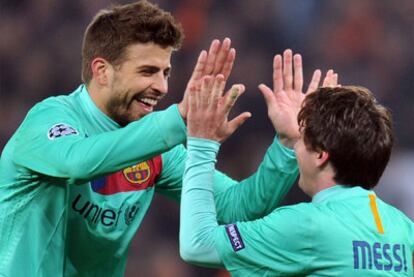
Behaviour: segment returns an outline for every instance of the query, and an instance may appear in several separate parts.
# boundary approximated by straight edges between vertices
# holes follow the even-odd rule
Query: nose
[[[153,84],[153,89],[160,92],[160,93],[165,94],[168,92],[168,81],[167,77],[166,77],[162,74],[157,74],[157,77]]]

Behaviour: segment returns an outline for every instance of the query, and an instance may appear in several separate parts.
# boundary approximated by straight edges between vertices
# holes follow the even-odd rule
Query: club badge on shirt
[[[49,129],[48,134],[48,138],[51,140],[64,136],[73,135],[77,135],[78,133],[78,131],[71,126],[67,124],[63,123],[59,123],[54,125]]]
[[[141,184],[147,181],[149,178],[151,174],[150,166],[147,161],[145,161],[133,166],[127,168],[123,170],[124,177],[131,183],[136,184]]]
[[[91,188],[97,193],[104,195],[110,195],[122,192],[136,191],[145,190],[154,187],[157,177],[161,174],[162,168],[162,159],[160,155],[150,160],[142,162],[98,179],[91,181]]]

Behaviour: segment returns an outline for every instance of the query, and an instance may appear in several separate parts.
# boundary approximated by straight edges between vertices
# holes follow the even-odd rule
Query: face
[[[166,94],[168,90],[168,80],[171,68],[170,62],[173,49],[171,47],[163,48],[153,43],[138,43],[128,46],[125,50],[125,58],[121,65],[115,66],[109,65],[108,74],[108,86],[109,90],[106,94],[103,103],[104,112],[119,124],[124,126],[131,122],[139,119],[150,113],[158,103]]]
[[[312,191],[313,179],[317,171],[317,167],[316,160],[318,154],[316,152],[308,150],[304,142],[303,135],[302,133],[300,138],[295,144],[294,148],[296,155],[298,163],[300,176],[299,181],[299,187],[308,195],[313,195]]]

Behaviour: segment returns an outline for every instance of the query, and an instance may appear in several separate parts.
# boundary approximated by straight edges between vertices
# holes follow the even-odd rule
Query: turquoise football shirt
[[[69,95],[48,98],[33,107],[4,149],[0,161],[0,275],[9,277],[22,276],[124,276],[128,248],[149,207],[155,191],[176,200],[180,200],[182,177],[187,154],[183,144],[186,138],[186,129],[176,104],[161,112],[154,112],[122,128],[99,110],[89,96],[85,86],[81,85],[78,89]],[[272,144],[255,174],[239,183],[219,172],[214,173],[214,191],[216,198],[218,218],[221,223],[258,218],[271,212],[293,183],[297,176],[296,162],[293,158],[291,171],[285,173],[285,182],[273,179],[278,173],[272,158],[275,145]]]
[[[235,276],[413,276],[414,227],[414,223],[400,211],[377,198],[374,192],[358,187],[339,185],[324,190],[315,195],[311,202],[277,208],[267,216],[253,221],[240,222],[224,225],[217,225],[212,185],[217,152],[220,145],[213,141],[195,138],[188,138],[188,159],[185,170],[181,206],[180,251],[185,260],[204,266],[224,266]]]

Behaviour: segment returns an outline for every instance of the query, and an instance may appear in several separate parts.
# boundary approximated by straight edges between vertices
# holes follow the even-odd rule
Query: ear
[[[93,60],[91,64],[91,68],[93,75],[93,77],[99,85],[104,86],[108,85],[110,71],[112,68],[110,64],[105,59],[98,57]]]
[[[323,167],[329,160],[329,153],[325,151],[321,151],[317,153],[316,161],[316,165],[319,167]]]

